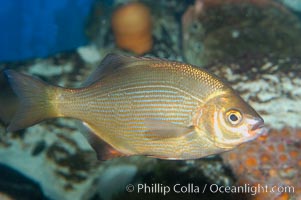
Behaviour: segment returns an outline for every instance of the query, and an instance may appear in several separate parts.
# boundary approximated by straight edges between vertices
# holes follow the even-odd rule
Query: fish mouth
[[[264,124],[264,120],[262,118],[258,117],[258,118],[253,119],[255,123],[252,126],[249,132],[251,133],[251,135],[257,136],[265,134],[267,132],[267,128],[265,128]]]
[[[251,131],[255,131],[259,129],[264,128],[264,120],[261,118],[257,118],[256,120],[257,122],[252,126]]]

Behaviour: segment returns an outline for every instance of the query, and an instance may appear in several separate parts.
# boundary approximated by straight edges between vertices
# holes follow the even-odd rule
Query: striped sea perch
[[[83,84],[81,88],[64,88],[50,85],[38,79],[10,70],[4,71],[14,91],[18,96],[21,102],[18,109],[7,130],[14,131],[25,128],[46,119],[60,117],[69,117],[81,120],[85,126],[91,130],[86,135],[91,145],[97,153],[99,159],[106,159],[114,157],[136,155],[144,155],[164,159],[194,159],[218,153],[232,149],[238,145],[253,139],[265,132],[264,121],[235,91],[219,78],[203,69],[184,63],[152,58],[141,58],[108,54],[98,68]]]

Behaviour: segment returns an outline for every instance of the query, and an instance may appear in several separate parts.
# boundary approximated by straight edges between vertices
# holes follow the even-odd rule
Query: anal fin
[[[85,135],[89,143],[96,153],[97,157],[98,160],[102,161],[120,157],[129,156],[125,154],[124,154],[117,150],[109,144],[102,140],[96,133],[97,130],[96,130],[86,123],[83,123],[85,127],[89,128],[88,129],[86,134]]]

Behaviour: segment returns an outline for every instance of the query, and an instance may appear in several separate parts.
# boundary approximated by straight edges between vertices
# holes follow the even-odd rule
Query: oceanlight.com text
[[[141,183],[136,185],[130,184],[125,187],[127,192],[132,192],[148,194],[159,194],[166,195],[171,192],[185,194],[185,193],[190,194],[203,194],[207,192],[215,193],[238,194],[246,193],[254,195],[261,193],[294,193],[295,189],[293,186],[276,186],[264,185],[260,184],[254,185],[246,184],[238,186],[224,186],[213,184],[197,185],[192,183],[184,184],[165,185],[160,183],[156,183],[152,184]]]

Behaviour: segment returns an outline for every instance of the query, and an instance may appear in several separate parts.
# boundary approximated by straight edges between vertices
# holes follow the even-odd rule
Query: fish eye
[[[232,109],[228,111],[227,110],[226,116],[228,121],[231,125],[235,125],[239,124],[242,120],[242,116],[241,112],[237,110]]]

